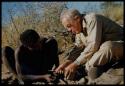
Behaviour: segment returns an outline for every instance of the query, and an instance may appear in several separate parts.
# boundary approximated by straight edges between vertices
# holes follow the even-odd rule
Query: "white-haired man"
[[[80,13],[78,10],[74,9],[67,9],[69,10],[64,10],[61,14],[60,18],[61,22],[66,29],[74,34],[75,34],[75,46],[80,48],[84,48],[83,50],[77,58],[76,58],[74,53],[74,57],[69,58],[54,71],[59,72],[64,72],[65,76],[65,77],[69,78],[74,75],[79,66],[85,64],[85,68],[87,71],[88,76],[90,81],[93,80],[99,76],[97,73],[97,69],[102,66],[112,61],[117,61],[123,58],[123,38],[122,27],[113,21],[101,15],[93,13],[91,13],[84,15],[80,14]],[[74,58],[75,56],[75,60]]]

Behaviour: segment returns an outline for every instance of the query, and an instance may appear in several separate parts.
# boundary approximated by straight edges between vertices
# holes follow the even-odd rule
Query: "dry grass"
[[[44,36],[46,37],[51,36],[55,36],[56,40],[57,40],[59,49],[61,49],[64,53],[60,55],[59,54],[59,58],[60,64],[65,61],[65,50],[66,52],[72,45],[71,37],[70,36],[66,36],[64,39],[64,36],[60,36],[60,34],[59,33],[55,33],[54,31],[55,29],[57,30],[61,30],[61,28],[64,29],[64,28],[61,24],[59,20],[59,13],[62,11],[59,9],[55,10],[55,8],[50,8],[52,9],[51,12],[55,11],[54,12],[58,14],[55,14],[51,15],[49,11],[49,10],[46,11],[44,17],[40,17],[36,18],[39,20],[34,21],[34,17],[35,18],[31,13],[30,16],[18,16],[16,17],[12,16],[13,18],[13,22],[11,22],[6,26],[2,27],[2,47],[7,46],[9,46],[15,49],[20,44],[19,40],[19,36],[24,30],[33,28],[34,29],[38,32],[40,36]],[[120,24],[123,24],[123,7],[121,6],[119,7],[109,7],[108,10],[104,10],[106,11],[102,14],[110,18]],[[7,68],[2,64],[2,71],[5,72],[3,73],[8,72]],[[58,17],[56,18],[58,19],[52,19],[54,18],[50,16]],[[59,5],[58,3],[57,8]],[[50,6],[49,4],[48,6]]]
[[[105,16],[106,16],[114,21],[116,21],[118,24],[123,25],[124,21],[123,23],[124,19],[123,21],[124,17],[123,18],[124,13],[124,10],[123,5],[118,5],[116,6],[112,5],[105,8],[107,9],[104,9],[103,14]]]

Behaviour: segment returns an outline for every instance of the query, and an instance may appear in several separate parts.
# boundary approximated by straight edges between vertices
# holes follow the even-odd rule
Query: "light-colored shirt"
[[[113,21],[101,15],[93,13],[91,13],[86,15],[85,15],[83,20],[82,23],[83,28],[85,28],[87,32],[87,36],[85,36],[83,32],[82,32],[78,34],[76,34],[75,41],[75,45],[77,46],[81,46],[81,45],[85,46],[85,47],[84,51],[80,54],[80,56],[73,62],[79,65],[82,64],[86,63],[86,61],[88,61],[96,51],[98,51],[99,48],[102,43],[106,41],[118,41],[123,39],[123,30],[122,32],[123,28],[122,27]]]

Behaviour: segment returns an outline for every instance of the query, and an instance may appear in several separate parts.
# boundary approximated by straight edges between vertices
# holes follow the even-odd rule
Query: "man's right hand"
[[[55,70],[56,73],[63,74],[64,73],[64,69],[70,64],[73,62],[71,60],[67,60],[57,68]]]

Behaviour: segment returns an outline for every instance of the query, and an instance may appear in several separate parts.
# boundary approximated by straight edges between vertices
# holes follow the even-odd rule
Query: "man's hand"
[[[55,72],[61,74],[64,72],[64,68],[66,68],[62,65],[60,65],[56,70],[55,68]]]
[[[69,79],[73,79],[73,78],[78,67],[78,65],[74,63],[71,63],[70,65],[65,68],[65,78]]]
[[[44,79],[48,82],[49,82],[53,81],[53,77],[49,74],[45,74],[47,75],[43,75]]]
[[[60,74],[64,73],[64,69],[70,64],[73,62],[69,60],[66,61],[57,68],[56,67],[55,72]]]

